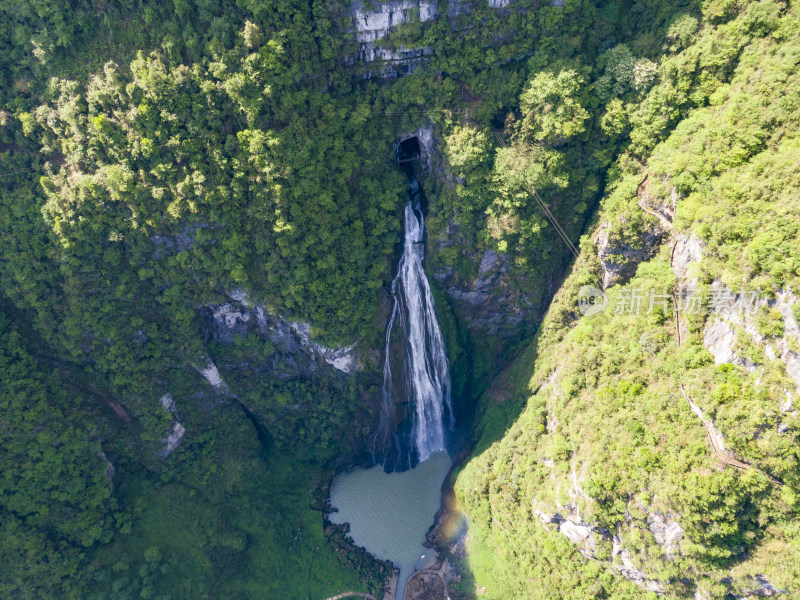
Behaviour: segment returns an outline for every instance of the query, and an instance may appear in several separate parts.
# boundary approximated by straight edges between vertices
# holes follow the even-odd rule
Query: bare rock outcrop
[[[614,285],[624,283],[634,275],[639,264],[652,258],[665,237],[665,232],[659,228],[647,229],[635,243],[629,241],[614,239],[610,234],[610,223],[603,223],[595,235],[594,242],[598,252],[598,257],[603,269],[602,286],[604,290]]]
[[[237,290],[229,294],[230,301],[222,304],[205,307],[199,311],[207,339],[211,339],[223,345],[231,345],[238,338],[245,338],[251,335],[274,346],[274,352],[268,356],[253,357],[249,362],[251,367],[280,378],[311,375],[321,367],[331,367],[345,374],[352,374],[360,368],[356,346],[329,347],[313,340],[311,325],[306,322],[293,321],[276,314],[270,314],[264,305],[251,305],[246,294]],[[216,389],[220,389],[221,380],[216,364],[200,365],[198,370]],[[237,363],[237,368],[244,366]]]
[[[499,254],[490,248],[471,257],[477,265],[477,275],[472,277],[460,277],[451,266],[439,266],[432,272],[435,278],[452,299],[456,312],[473,335],[487,335],[511,338],[518,336],[542,315],[542,306],[520,289],[515,278],[511,272],[511,257],[507,254]],[[452,225],[449,231],[456,230],[456,226]],[[459,243],[447,241],[443,243]]]
[[[400,26],[411,23],[425,23],[441,19],[450,21],[456,31],[471,28],[458,23],[458,17],[469,14],[473,11],[474,3],[461,0],[450,0],[445,4],[429,0],[391,0],[369,4],[360,0],[351,4],[345,29],[352,35],[358,46],[356,53],[347,59],[348,64],[376,65],[367,67],[361,75],[365,78],[391,78],[398,77],[411,73],[420,66],[424,65],[433,53],[433,49],[428,46],[396,47],[382,41]],[[485,0],[489,8],[497,10],[502,14],[509,12],[508,7],[514,0]],[[556,6],[560,6],[564,3],[552,2]]]
[[[161,406],[172,416],[173,420],[169,430],[165,436],[161,440],[161,448],[156,455],[162,460],[164,460],[175,451],[180,444],[186,432],[185,428],[180,421],[176,408],[174,399],[171,394],[164,394],[160,399]]]

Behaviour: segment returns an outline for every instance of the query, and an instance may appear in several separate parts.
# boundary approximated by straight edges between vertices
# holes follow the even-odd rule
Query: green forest
[[[788,0],[553,0],[391,2],[208,0],[0,0],[0,597],[12,599],[324,599],[348,590],[380,598],[393,568],[356,547],[324,517],[333,474],[364,461],[378,425],[384,344],[391,284],[401,249],[408,182],[395,156],[399,141],[427,130],[432,141],[415,168],[427,196],[425,262],[450,360],[462,443],[447,485],[469,526],[464,553],[445,554],[461,575],[449,585],[449,598],[539,599],[800,597],[800,95],[800,8]],[[720,290],[759,298],[745,316],[687,309],[686,289],[711,297]],[[403,14],[373,45],[390,58],[367,60],[358,14]],[[584,316],[577,301],[585,285],[605,292],[606,310]],[[662,298],[647,311],[615,310],[634,292]],[[486,276],[485,256],[502,256],[501,285]],[[488,317],[463,298],[487,288]],[[357,366],[353,373],[333,363],[352,348]],[[482,326],[512,314],[511,329]]]

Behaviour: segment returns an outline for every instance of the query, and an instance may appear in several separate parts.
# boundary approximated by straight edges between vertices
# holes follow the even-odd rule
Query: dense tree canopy
[[[422,49],[414,68],[360,60],[348,3],[296,0],[61,2],[6,0],[0,4],[0,377],[0,596],[15,598],[181,598],[324,597],[339,588],[378,589],[387,568],[346,547],[340,531],[323,530],[320,495],[338,458],[361,451],[374,426],[386,298],[400,236],[406,181],[395,161],[393,143],[424,126],[434,131],[426,180],[427,268],[477,282],[484,251],[508,255],[509,280],[525,303],[544,309],[572,256],[542,206],[574,242],[602,221],[608,240],[635,248],[655,223],[639,206],[638,187],[647,174],[651,205],[676,200],[674,226],[701,239],[707,251],[698,279],[772,290],[797,289],[797,8],[776,0],[597,1],[472,3],[458,11],[440,1],[436,18],[421,24],[414,14],[379,42],[386,50]],[[720,598],[729,569],[768,571],[777,585],[796,586],[796,568],[770,565],[775,547],[797,549],[797,437],[777,435],[777,412],[768,406],[787,380],[785,370],[773,364],[759,382],[739,368],[715,367],[700,340],[703,322],[690,322],[692,338],[678,353],[669,338],[670,314],[575,321],[569,293],[598,279],[595,242],[584,237],[583,252],[531,347],[512,366],[514,397],[503,404],[483,396],[472,441],[476,451],[458,476],[457,491],[474,525],[472,574],[461,587],[489,582],[487,597],[637,597],[641,590],[538,523],[531,502],[553,500],[548,460],[561,478],[581,459],[583,485],[597,522],[612,531],[643,506],[679,512],[688,541],[678,563],[665,560],[632,526],[621,537],[667,580],[669,594],[693,594],[679,582],[688,573]],[[254,329],[223,342],[208,331],[207,312],[236,296],[276,321],[310,323],[313,342],[359,348],[362,374],[348,377],[326,366],[302,377],[293,358]],[[759,467],[758,473],[712,472],[692,413],[674,410],[671,383],[685,382],[703,409],[720,422],[737,453]],[[517,345],[490,339],[468,341],[475,396],[488,386],[487,347],[509,356]],[[634,282],[649,289],[676,285],[662,255],[641,266]],[[158,456],[176,418],[158,399],[174,394],[186,438],[166,460]],[[208,359],[230,368],[227,394],[212,390],[196,371]],[[767,309],[759,315],[760,336],[774,341],[781,337],[781,320]],[[575,428],[547,430],[548,408],[557,404]],[[444,294],[436,291],[449,340],[459,338]],[[563,395],[541,384],[558,371]],[[763,359],[742,334],[736,348]],[[786,485],[777,493],[763,473],[778,475]]]

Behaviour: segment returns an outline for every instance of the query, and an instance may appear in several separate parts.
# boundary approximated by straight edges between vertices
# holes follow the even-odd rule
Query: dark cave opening
[[[403,165],[414,161],[418,159],[421,153],[421,145],[418,137],[414,136],[400,142],[397,151],[398,160],[402,166]]]

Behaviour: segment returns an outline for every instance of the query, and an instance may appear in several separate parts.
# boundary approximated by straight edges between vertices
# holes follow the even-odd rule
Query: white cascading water
[[[452,408],[450,394],[450,376],[444,341],[434,310],[434,302],[430,286],[422,266],[424,255],[424,219],[420,204],[418,183],[413,177],[410,181],[410,201],[405,208],[404,223],[405,229],[404,250],[398,265],[398,271],[391,288],[394,302],[386,337],[386,355],[384,367],[383,397],[384,407],[393,407],[392,391],[393,387],[390,360],[390,339],[394,328],[400,321],[407,336],[404,345],[403,368],[411,403],[414,408],[412,440],[420,463],[437,450],[445,450],[445,431],[453,426]]]

